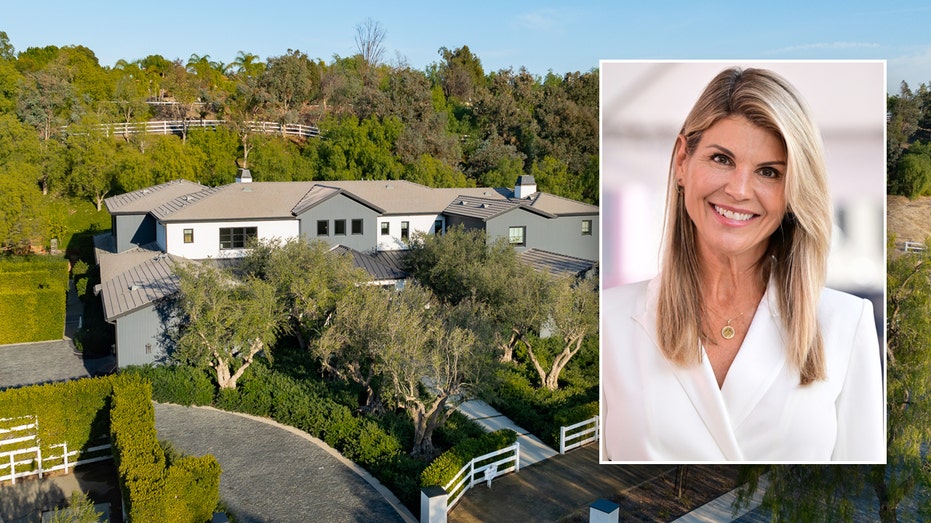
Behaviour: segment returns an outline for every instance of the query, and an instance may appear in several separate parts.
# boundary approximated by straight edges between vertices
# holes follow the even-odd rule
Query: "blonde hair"
[[[832,222],[821,138],[804,101],[791,84],[769,70],[730,68],[718,74],[704,90],[683,124],[680,135],[685,137],[686,155],[693,153],[705,131],[723,118],[739,115],[780,137],[788,154],[785,178],[786,213],[780,226],[770,237],[766,258],[760,264],[760,277],[765,287],[768,277],[773,282],[782,323],[787,333],[787,360],[799,372],[802,385],[825,378],[823,343],[817,319],[817,305],[824,285]],[[674,165],[680,142],[677,138],[672,154],[667,191],[665,242],[657,318],[657,333],[661,349],[668,359],[680,365],[694,365],[701,361],[703,298],[694,225],[686,212],[683,194],[678,189]]]

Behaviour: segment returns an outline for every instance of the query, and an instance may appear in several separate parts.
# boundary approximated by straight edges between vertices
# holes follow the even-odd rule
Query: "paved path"
[[[516,424],[511,420],[486,403],[480,400],[471,400],[461,404],[457,409],[463,414],[476,422],[489,432],[506,428],[515,431],[518,435],[518,440],[520,444],[520,464],[522,468],[556,456],[559,452],[549,447],[538,438]]]
[[[0,346],[0,390],[34,384],[63,381],[107,373],[112,370],[115,363],[112,356],[84,360],[74,353],[72,342],[67,339],[53,341]]]
[[[450,523],[473,523],[493,521],[516,521],[553,522],[578,510],[584,510],[587,518],[587,507],[600,498],[605,498],[653,479],[674,468],[674,466],[640,465],[624,466],[598,464],[598,445],[591,444],[558,456],[495,480],[490,487],[481,484],[469,491],[447,516]]]
[[[156,403],[156,426],[159,438],[170,441],[174,447],[190,455],[213,454],[222,466],[220,496],[240,523],[305,521],[350,522],[414,522],[418,521],[389,492],[364,471],[341,456],[321,441],[295,429],[261,418],[203,407],[187,407]]]

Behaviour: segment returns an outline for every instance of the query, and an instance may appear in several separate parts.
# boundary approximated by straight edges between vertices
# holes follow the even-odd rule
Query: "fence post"
[[[600,441],[601,434],[600,427],[601,429],[600,420],[600,416],[596,415],[594,419],[595,419],[595,439],[596,441]]]
[[[14,453],[11,452],[9,455],[10,459],[11,482],[14,486],[16,482],[15,466]]]
[[[421,500],[420,523],[447,523],[447,504],[448,494],[444,488],[439,486],[421,488]]]
[[[590,523],[618,523],[619,519],[619,505],[604,499],[599,499],[590,505],[589,519]]]
[[[44,474],[43,463],[43,459],[41,446],[38,446],[36,451],[38,466],[38,471],[39,479],[43,479]]]
[[[520,468],[520,443],[518,440],[515,445],[515,473],[519,472]]]
[[[566,426],[561,426],[560,429],[560,455],[566,454],[565,453]]]
[[[65,470],[65,474],[68,474],[69,470],[68,451],[67,442],[63,442],[63,453]]]

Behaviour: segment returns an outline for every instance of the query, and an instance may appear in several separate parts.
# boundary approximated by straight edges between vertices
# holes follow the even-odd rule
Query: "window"
[[[525,226],[513,226],[509,228],[509,244],[516,246],[524,246],[526,242],[525,241]]]
[[[244,248],[249,239],[253,239],[257,237],[257,227],[235,227],[233,228],[220,228],[219,232],[220,246],[221,249],[229,249]]]
[[[339,220],[334,220],[334,235],[345,236],[346,234],[346,219],[341,219]]]
[[[329,220],[317,220],[317,236],[329,236]]]
[[[581,233],[583,235],[592,235],[592,220],[582,220]]]
[[[441,220],[436,220],[434,224],[434,231],[433,231],[435,235],[442,235],[443,231],[443,221]]]
[[[355,235],[359,235],[363,234],[363,219],[352,219],[351,222],[351,234]]]
[[[390,227],[389,222],[381,222],[381,235],[390,235]]]
[[[152,352],[152,347],[151,343],[147,343],[146,345],[145,343],[145,354],[151,354]]]
[[[188,229],[183,229],[183,242],[187,244],[188,243],[193,243],[194,239],[194,233],[192,228],[186,228]]]
[[[401,239],[405,241],[409,240],[409,222],[405,221],[401,221]]]

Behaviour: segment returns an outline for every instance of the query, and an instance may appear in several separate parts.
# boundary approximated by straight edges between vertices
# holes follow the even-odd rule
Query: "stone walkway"
[[[222,466],[220,496],[239,523],[324,521],[332,522],[417,522],[416,518],[400,504],[392,494],[361,468],[344,458],[321,441],[293,428],[284,426],[263,418],[221,411],[211,408],[156,404],[156,426],[159,438],[170,441],[175,448],[191,455],[213,454]]]
[[[116,362],[112,356],[92,359],[83,359],[74,352],[71,339],[8,345],[0,346],[0,390],[34,384],[63,381],[102,374],[111,372]]]
[[[520,466],[525,467],[553,457],[559,455],[557,451],[549,447],[538,438],[516,424],[511,420],[486,403],[480,400],[471,400],[461,404],[457,409],[463,414],[476,422],[489,432],[501,429],[511,429],[517,433],[520,446]]]

